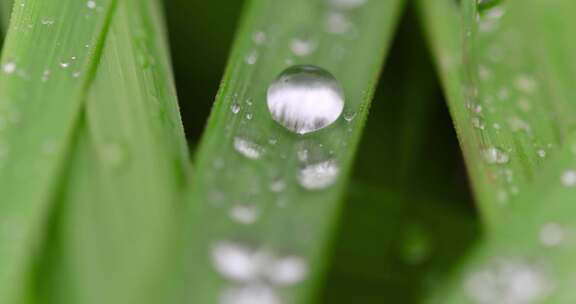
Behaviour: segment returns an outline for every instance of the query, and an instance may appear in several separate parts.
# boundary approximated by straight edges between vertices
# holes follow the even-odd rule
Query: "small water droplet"
[[[60,62],[60,67],[64,69],[67,69],[70,65],[70,63],[68,62]]]
[[[561,179],[562,186],[563,185],[567,187],[576,187],[576,170],[567,170],[562,174]]]
[[[253,65],[257,62],[258,58],[258,53],[255,51],[251,51],[245,58],[245,63],[249,65]]]
[[[535,91],[537,84],[537,83],[531,76],[527,75],[519,75],[515,80],[514,84],[517,89],[522,92],[527,93],[531,93]]]
[[[233,114],[238,114],[240,112],[241,108],[239,104],[237,103],[233,103],[231,107],[231,110]]]
[[[96,1],[92,0],[88,0],[86,4],[89,9],[95,9],[97,6]]]
[[[546,150],[542,149],[538,149],[537,151],[537,155],[542,158],[546,157]]]
[[[496,147],[491,147],[484,150],[483,153],[485,161],[489,164],[507,164],[510,160],[510,158],[508,154],[501,149]]]
[[[267,93],[267,105],[273,119],[289,130],[299,134],[306,134],[327,127],[336,121],[341,114],[344,106],[344,95],[338,82],[330,73],[319,67],[307,65],[297,65],[289,68],[282,72],[270,86]]]
[[[42,18],[41,23],[43,25],[51,26],[52,25],[56,22],[55,21],[53,18],[44,17],[46,18]]]
[[[478,129],[483,130],[485,129],[485,125],[483,119],[480,117],[476,116],[471,118],[471,122],[473,127]]]
[[[498,262],[483,268],[473,273],[466,278],[464,285],[467,296],[475,302],[473,303],[486,304],[502,303],[505,304],[522,304],[533,303],[545,295],[550,289],[550,284],[540,268],[535,265],[517,261],[498,261]]]
[[[41,78],[42,82],[45,82],[49,80],[51,73],[51,71],[49,70],[44,70]]]
[[[539,238],[540,242],[543,246],[550,247],[554,247],[560,245],[563,241],[565,237],[564,228],[560,225],[556,223],[546,223],[541,229],[539,234]]]
[[[277,294],[274,288],[260,283],[252,283],[247,285],[238,287],[229,287],[223,290],[219,303],[220,304],[281,304],[282,302],[280,298]]]
[[[352,122],[355,118],[357,114],[356,112],[352,111],[348,111],[344,113],[343,117],[345,121],[349,123]]]
[[[290,48],[293,54],[297,56],[306,56],[311,54],[316,49],[316,45],[313,41],[303,38],[295,38],[291,40],[290,44]]]
[[[246,225],[255,223],[260,213],[259,209],[255,205],[251,204],[236,204],[230,209],[229,214],[231,219],[238,223],[242,224],[246,224]]]
[[[280,179],[277,179],[273,180],[270,186],[270,190],[277,193],[281,192],[286,188],[286,184],[284,180]]]
[[[260,265],[258,258],[252,249],[242,244],[228,241],[222,241],[213,246],[211,253],[212,262],[215,268],[220,275],[228,279],[236,281],[248,281],[252,280],[258,276]]]
[[[264,44],[266,41],[267,37],[266,33],[261,31],[258,31],[254,33],[252,37],[255,44],[256,43],[258,45]]]
[[[304,259],[300,257],[296,256],[288,256],[284,257],[278,258],[268,267],[268,275],[269,279],[273,284],[281,286],[288,286],[293,285],[299,283],[307,277],[308,271],[308,267]]]
[[[353,26],[351,22],[346,15],[339,12],[330,12],[326,15],[325,24],[326,29],[329,33],[340,34],[350,32]]]
[[[259,145],[253,142],[246,139],[240,137],[236,137],[235,139],[234,137],[234,147],[237,152],[246,157],[250,159],[259,159],[262,155],[264,151],[263,148]]]
[[[11,62],[6,62],[3,66],[3,72],[6,74],[13,74],[16,70],[16,66],[15,62],[9,61]]]
[[[298,176],[298,181],[300,185],[304,188],[308,190],[321,190],[326,188],[334,184],[338,177],[339,173],[339,167],[336,161],[332,160],[329,160],[318,163],[312,164],[307,165],[300,169]]]

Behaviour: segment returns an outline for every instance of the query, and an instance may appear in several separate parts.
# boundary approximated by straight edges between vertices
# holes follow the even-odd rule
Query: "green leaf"
[[[44,59],[30,54],[26,58],[21,52],[13,58],[18,70],[4,77],[13,81],[4,85],[15,95],[28,93],[12,77],[42,90],[43,97],[27,101],[45,104],[19,110],[22,120],[17,126],[35,136],[23,143],[14,140],[13,145],[39,145],[44,153],[40,169],[54,171],[48,176],[35,176],[39,180],[15,190],[11,204],[30,207],[13,212],[22,227],[21,246],[10,253],[25,256],[22,252],[31,253],[30,246],[47,247],[49,253],[42,258],[35,281],[39,289],[37,294],[23,291],[31,285],[23,281],[31,272],[32,256],[20,260],[9,256],[1,262],[19,262],[12,276],[23,277],[10,283],[20,294],[12,293],[10,300],[1,299],[1,303],[17,303],[25,298],[61,303],[156,303],[166,296],[166,279],[173,269],[170,262],[176,253],[178,218],[182,195],[187,184],[188,158],[169,65],[160,7],[155,0],[143,1],[121,1],[114,9],[106,10],[101,1],[93,9],[86,4],[69,13],[71,18],[78,15],[90,20],[105,16],[110,19],[110,28],[101,28],[98,55],[84,59],[82,53],[72,53],[74,47],[90,50],[90,45],[83,41],[84,33],[78,33],[77,39],[58,47],[73,55],[51,65],[54,69],[37,77],[28,61]],[[69,117],[65,132],[75,134],[58,134],[66,137],[59,141],[53,141],[57,130],[36,129],[43,124],[23,119],[38,116],[52,129],[66,118],[66,110]],[[50,239],[57,240],[41,246],[50,209],[55,202],[58,208],[52,221]],[[42,18],[43,35],[49,35],[67,15],[58,14],[47,22]],[[44,195],[29,196],[29,188],[35,185]],[[50,16],[51,7],[43,7],[35,15]],[[47,132],[51,140],[49,146],[37,138]],[[22,153],[11,158],[20,163],[30,156]],[[95,71],[81,69],[80,62],[84,62]],[[66,90],[77,91],[77,96],[65,94]],[[71,154],[71,161],[64,166],[64,158]],[[66,104],[59,104],[61,98],[68,99]],[[71,43],[81,41],[82,45]]]
[[[0,243],[5,244],[0,250],[0,303],[17,303],[30,268],[30,263],[42,238],[44,224],[58,185],[58,177],[66,158],[68,149],[88,87],[100,55],[100,49],[113,8],[114,1],[100,1],[98,10],[88,8],[86,2],[71,1],[16,1],[2,56],[2,72],[0,76],[0,116],[4,125],[0,137],[0,148],[2,156],[0,162],[0,192],[4,198],[0,208],[0,220],[4,227]],[[43,24],[43,18],[53,18],[54,24]]]
[[[8,27],[13,1],[11,0],[4,0],[0,1],[0,16],[1,32],[4,33]]]
[[[60,226],[63,251],[58,272],[68,268],[64,290],[74,289],[74,293],[62,292],[66,300],[55,298],[54,303],[160,303],[168,287],[165,282],[173,270],[171,261],[176,253],[177,229],[183,191],[188,183],[188,159],[174,91],[172,84],[162,21],[156,0],[120,2],[112,20],[96,75],[88,94],[84,121],[78,135],[79,140],[72,153],[79,156],[72,162],[63,191],[63,205]],[[46,292],[52,292],[49,284]]]
[[[278,261],[287,257],[295,257],[296,261],[288,271],[306,272],[305,283],[272,290],[288,302],[303,302],[312,298],[325,267],[325,252],[333,231],[348,173],[365,119],[377,75],[395,25],[402,1],[371,1],[358,8],[347,10],[334,10],[327,1],[256,1],[249,2],[218,97],[197,155],[191,212],[187,217],[190,223],[188,249],[184,264],[187,274],[186,287],[190,298],[199,303],[210,303],[240,288],[249,292],[254,285],[229,282],[216,271],[211,255],[220,244],[239,243]],[[328,70],[342,85],[346,98],[344,114],[351,122],[341,118],[334,125],[312,134],[300,136],[288,131],[273,121],[266,107],[266,90],[273,80],[286,68],[298,64],[313,64]],[[297,183],[297,177],[303,163],[297,156],[306,153],[316,161],[333,160],[339,168],[339,176],[336,183],[325,189],[310,192]],[[239,224],[229,217],[237,206],[253,208],[259,215],[255,223],[247,225]],[[312,42],[316,49],[309,56],[295,56],[290,49],[292,40],[301,37]],[[254,144],[260,156],[249,159],[234,149],[234,142],[237,138]],[[326,26],[327,20],[341,28],[331,28],[344,33],[329,33]]]
[[[507,301],[513,303],[568,303],[574,301],[576,295],[572,287],[574,246],[572,229],[576,223],[571,206],[576,194],[573,185],[574,167],[574,99],[576,94],[572,88],[576,67],[572,54],[576,47],[576,40],[564,31],[576,24],[562,13],[575,9],[573,1],[512,1],[501,1],[486,10],[477,8],[475,1],[464,1],[461,16],[451,1],[420,1],[421,12],[438,60],[453,111],[453,118],[460,131],[460,137],[481,210],[487,225],[484,239],[456,271],[448,286],[438,289],[437,295],[429,302],[455,303]],[[500,161],[487,161],[481,151],[488,147],[499,147],[507,156]],[[459,17],[463,19],[464,37],[462,50],[454,41],[458,40]],[[448,54],[461,55],[463,61],[444,61]],[[474,117],[481,117],[485,128],[474,128]],[[474,110],[479,104],[483,111]],[[446,18],[446,11],[453,12]]]

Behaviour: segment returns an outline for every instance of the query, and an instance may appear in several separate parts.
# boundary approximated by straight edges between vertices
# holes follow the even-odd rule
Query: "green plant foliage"
[[[290,302],[304,302],[312,296],[325,267],[325,250],[334,226],[345,181],[366,115],[376,77],[400,10],[401,1],[370,1],[359,7],[347,10],[334,10],[328,1],[293,1],[289,2],[252,1],[248,5],[220,91],[197,155],[193,188],[189,235],[189,249],[186,253],[187,289],[195,302],[213,302],[238,288],[234,283],[226,280],[217,272],[211,256],[218,245],[227,242],[241,243],[257,251],[269,251],[280,257],[291,256],[300,259],[307,274],[305,282],[276,290],[280,297]],[[347,98],[343,116],[334,125],[309,135],[299,136],[285,129],[273,121],[266,107],[266,89],[285,68],[298,64],[313,64],[328,70],[342,85]],[[298,155],[307,154],[316,161],[333,160],[339,168],[339,177],[334,185],[318,191],[308,191],[298,184],[297,177],[303,165]],[[239,224],[230,218],[230,213],[237,204],[249,204],[261,214],[256,222],[249,225]],[[291,51],[293,40],[302,37],[314,44],[315,50],[306,56],[297,56]],[[250,159],[235,149],[234,143],[237,139],[248,140],[258,155]],[[353,58],[363,58],[361,63]]]

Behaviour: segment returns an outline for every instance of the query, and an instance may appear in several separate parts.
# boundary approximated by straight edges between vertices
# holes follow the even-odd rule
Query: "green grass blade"
[[[241,242],[253,248],[272,251],[275,255],[300,257],[305,262],[308,274],[305,283],[277,290],[286,302],[302,303],[310,300],[317,287],[325,265],[325,250],[332,233],[347,175],[367,112],[376,77],[400,10],[401,1],[371,1],[358,8],[331,15],[332,22],[349,21],[344,27],[351,27],[347,33],[335,34],[326,32],[325,19],[330,12],[328,1],[265,1],[257,0],[249,2],[223,82],[196,160],[190,239],[191,250],[185,258],[186,269],[191,280],[185,285],[195,303],[213,303],[231,288],[240,287],[222,278],[215,270],[210,257],[211,249],[221,241]],[[291,64],[316,64],[333,73],[343,86],[346,97],[345,115],[350,118],[354,116],[350,123],[342,118],[329,128],[307,136],[296,136],[274,123],[267,110],[265,93],[268,86],[279,73]],[[333,157],[340,167],[340,177],[334,185],[320,191],[306,191],[297,184],[296,178],[300,165],[297,154],[306,148],[312,157]],[[256,223],[244,226],[235,223],[229,216],[230,208],[238,204],[252,204],[261,214]],[[262,157],[256,160],[248,159],[234,150],[233,143],[236,137],[250,140],[262,147]],[[291,55],[290,42],[303,34],[317,43],[316,50],[306,58]],[[271,191],[271,184],[282,185],[279,192]],[[231,109],[237,102],[241,110],[235,115]]]
[[[0,28],[1,28],[0,32],[5,33],[8,26],[12,9],[13,0],[3,0],[1,1],[0,2]]]
[[[72,152],[77,158],[71,165],[63,191],[63,204],[60,219],[60,236],[63,255],[58,258],[56,271],[62,273],[61,278],[67,276],[59,287],[73,292],[60,292],[52,303],[160,303],[165,295],[167,278],[170,273],[178,233],[176,227],[183,191],[187,183],[188,159],[174,91],[161,18],[157,0],[120,2],[112,18],[109,32],[104,42],[102,57],[87,97],[84,123],[78,134],[79,141]],[[50,281],[44,292],[53,293]]]
[[[544,24],[549,24],[553,18],[544,16],[547,9],[564,7],[555,2],[545,5],[518,3],[514,1],[507,1],[486,11],[478,11],[474,1],[463,1],[463,27],[459,21],[459,9],[453,1],[438,1],[433,3],[422,1],[421,6],[430,40],[435,50],[449,98],[449,102],[475,190],[485,221],[492,227],[501,221],[505,222],[511,210],[516,208],[515,204],[527,205],[516,196],[537,184],[539,172],[548,166],[553,166],[555,152],[568,148],[565,143],[573,127],[572,117],[575,109],[570,101],[574,93],[566,83],[571,79],[570,71],[574,68],[569,59],[565,65],[554,60],[569,58],[566,53],[572,49],[570,40],[561,37],[554,39],[546,38],[541,28],[530,29],[535,18]],[[556,31],[570,24],[556,24],[555,29],[550,26],[545,30]],[[460,38],[462,26],[467,33],[465,41]],[[554,40],[533,47],[534,41]],[[452,17],[442,19],[441,15],[447,15]],[[569,9],[569,4],[564,3],[565,9]]]
[[[453,112],[454,121],[461,126],[461,140],[478,196],[478,203],[488,224],[485,239],[458,270],[447,288],[441,288],[437,300],[443,303],[496,302],[505,299],[513,303],[568,303],[574,301],[575,295],[572,286],[574,248],[573,235],[576,219],[571,211],[575,195],[570,170],[576,167],[574,160],[574,100],[576,94],[572,88],[576,67],[572,54],[576,47],[576,40],[564,31],[576,25],[573,19],[567,17],[562,13],[576,8],[574,2],[561,0],[553,1],[503,1],[486,11],[478,9],[472,1],[465,1],[461,16],[466,34],[462,50],[457,43],[449,44],[445,42],[457,40],[458,12],[452,1],[420,2],[422,14],[439,62],[447,54],[462,54],[463,62],[450,61],[450,65],[440,64]],[[501,146],[508,157],[492,165],[481,159],[478,150],[492,146]],[[464,108],[466,102],[481,103],[485,110],[472,112]],[[472,129],[471,119],[481,113],[483,128]],[[442,12],[452,11],[452,18],[440,17]],[[530,286],[518,285],[528,281]],[[502,128],[493,128],[496,123]]]
[[[31,259],[42,236],[42,228],[54,197],[60,169],[65,161],[71,137],[100,52],[100,48],[115,1],[100,1],[97,8],[91,9],[84,1],[16,1],[2,56],[2,72],[0,76],[0,116],[3,122],[3,129],[0,135],[0,145],[2,152],[0,176],[0,191],[4,201],[0,208],[0,221],[4,223],[0,252],[0,303],[16,303],[27,275]],[[43,18],[53,18],[54,23],[43,24]]]

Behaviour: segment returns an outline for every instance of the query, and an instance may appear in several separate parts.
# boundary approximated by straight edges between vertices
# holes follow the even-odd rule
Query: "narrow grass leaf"
[[[83,1],[23,1],[16,1],[2,55],[0,79],[0,115],[2,123],[2,131],[0,135],[0,192],[3,198],[0,207],[0,221],[2,225],[0,256],[0,303],[17,303],[32,259],[36,252],[58,180],[58,176],[67,155],[67,150],[78,119],[81,107],[98,59],[101,45],[115,1],[99,1],[97,7],[91,8]],[[53,18],[54,24],[43,24],[43,18]]]
[[[77,135],[79,139],[71,153],[79,156],[71,163],[63,189],[59,230],[63,255],[58,261],[61,278],[67,276],[58,286],[66,290],[75,289],[72,293],[61,292],[67,297],[53,299],[53,303],[161,303],[165,295],[167,278],[171,274],[179,226],[177,221],[183,192],[188,183],[188,158],[171,75],[160,7],[156,0],[130,0],[119,3],[113,15],[109,31],[106,37],[95,77],[88,91],[83,123]]]
[[[265,1],[258,0],[249,2],[220,91],[197,156],[190,222],[190,249],[185,257],[187,276],[186,287],[193,302],[205,303],[235,301],[252,301],[302,303],[310,300],[317,288],[326,262],[325,250],[332,234],[348,173],[365,119],[378,72],[395,26],[402,1]],[[308,73],[309,79],[329,88],[328,102],[326,112],[317,113],[313,109],[288,116],[277,115],[275,122],[267,107],[267,90],[285,69],[295,66],[284,75],[289,79]],[[333,80],[341,86],[344,98],[344,106],[340,117],[339,99]],[[331,114],[312,124],[306,124],[308,115]],[[290,88],[279,86],[280,93],[290,94]]]
[[[467,125],[461,129],[461,140],[468,162],[478,199],[487,227],[485,239],[456,272],[448,288],[438,289],[440,295],[430,302],[457,303],[467,302],[478,303],[567,303],[573,301],[576,295],[571,287],[573,280],[574,235],[572,231],[576,224],[571,205],[574,200],[574,130],[575,94],[571,84],[576,74],[575,64],[571,54],[576,46],[576,40],[563,32],[575,26],[574,21],[562,13],[575,8],[572,1],[535,1],[499,1],[489,8],[477,7],[475,1],[462,1],[463,49],[459,50],[457,44],[450,44],[451,51],[462,56],[462,62],[455,61],[452,69],[441,68],[447,88],[458,88],[448,92],[452,109],[459,109],[452,114],[456,124]],[[459,15],[453,1],[420,2],[421,11],[430,34],[430,39],[440,60],[445,53],[441,46],[447,41],[456,41]],[[438,19],[442,10],[452,12],[451,28]],[[482,124],[477,124],[475,118],[481,118]]]

